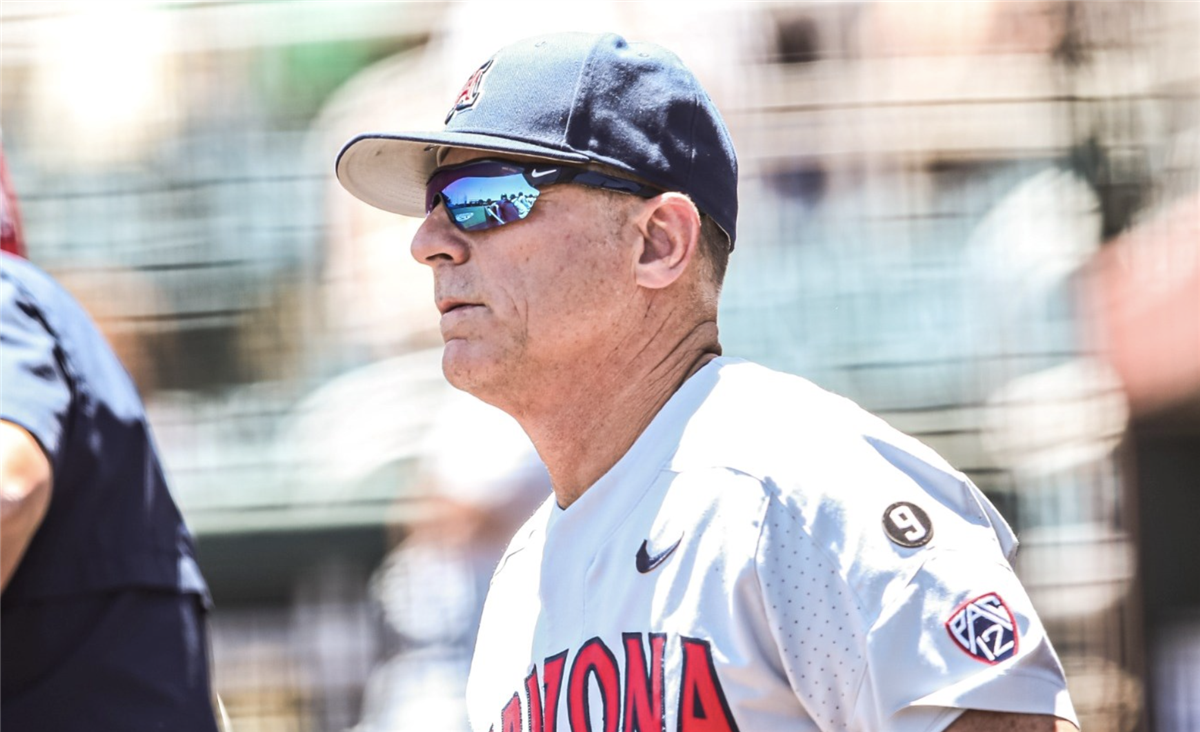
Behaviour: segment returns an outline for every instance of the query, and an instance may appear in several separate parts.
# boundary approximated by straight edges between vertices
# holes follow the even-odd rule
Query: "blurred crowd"
[[[1023,541],[1017,568],[1063,659],[1084,730],[1185,730],[1200,727],[1200,569],[1189,566],[1200,502],[1200,171],[1200,4],[1159,2],[732,2],[558,3],[444,3],[5,3],[1,11],[3,143],[21,200],[29,257],[61,279],[92,313],[137,382],[214,596],[214,681],[235,730],[464,730],[461,700],[478,615],[494,561],[513,530],[549,492],[548,478],[516,422],[444,384],[431,282],[407,251],[416,223],[364,206],[335,184],[332,158],[343,141],[363,129],[432,129],[486,49],[545,31],[608,29],[673,48],[711,91],[733,133],[741,165],[739,240],[726,283],[720,323],[727,352],[802,375],[851,398],[934,447],[990,496]]]

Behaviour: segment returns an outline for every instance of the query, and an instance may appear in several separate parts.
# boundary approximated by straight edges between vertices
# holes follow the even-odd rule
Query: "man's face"
[[[623,224],[626,203],[619,200],[615,210],[610,196],[581,186],[561,185],[544,188],[528,218],[485,231],[463,232],[450,222],[441,203],[425,218],[410,247],[415,260],[432,268],[445,348],[442,367],[450,383],[492,403],[508,403],[517,410],[527,390],[566,386],[619,344],[631,324],[636,322],[635,248],[626,240],[637,231]],[[455,150],[442,162],[446,167],[497,154]]]

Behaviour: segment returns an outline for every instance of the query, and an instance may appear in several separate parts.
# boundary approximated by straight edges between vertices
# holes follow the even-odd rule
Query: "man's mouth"
[[[468,307],[478,306],[480,304],[456,299],[446,299],[437,301],[437,307],[440,313],[444,315],[455,310]]]

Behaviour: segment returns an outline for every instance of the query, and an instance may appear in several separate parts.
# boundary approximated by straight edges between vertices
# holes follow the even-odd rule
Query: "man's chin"
[[[446,341],[443,353],[442,366],[444,375],[448,382],[456,388],[478,396],[489,380],[488,375],[494,368],[494,362],[482,357],[466,339],[457,338]]]

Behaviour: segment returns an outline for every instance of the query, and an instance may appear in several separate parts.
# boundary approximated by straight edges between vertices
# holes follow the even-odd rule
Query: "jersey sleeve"
[[[16,281],[6,274],[0,281],[0,418],[18,425],[26,430],[38,441],[51,463],[56,468],[65,433],[72,396],[71,386],[64,370],[61,350],[35,301]]]
[[[764,608],[787,680],[806,711],[821,729],[902,732],[935,732],[948,726],[966,709],[1055,715],[1076,722],[1062,668],[1022,586],[999,552],[975,554],[959,550],[928,548],[914,552],[893,567],[877,562],[864,569],[861,554],[813,537],[804,521],[776,502],[765,515],[757,561]]]
[[[867,633],[865,648],[868,669],[859,706],[865,716],[878,718],[886,729],[909,729],[908,718],[917,719],[939,709],[975,709],[1006,712],[1054,715],[1078,723],[1067,690],[1064,672],[1026,592],[1008,564],[956,549],[931,552],[916,574],[882,610]]]

